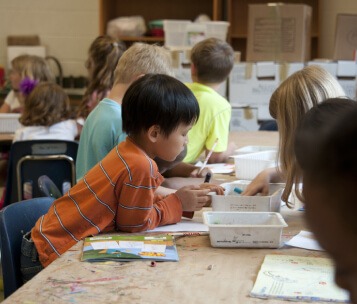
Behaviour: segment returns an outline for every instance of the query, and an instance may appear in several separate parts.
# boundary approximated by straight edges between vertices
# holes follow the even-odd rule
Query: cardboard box
[[[232,105],[232,114],[230,124],[230,131],[256,131],[259,129],[258,118],[258,109],[249,107],[239,106]]]
[[[249,106],[258,109],[258,120],[265,120],[272,119],[269,112],[269,102],[272,94],[283,80],[290,76],[293,73],[303,68],[305,63],[293,63],[279,64],[272,62],[265,62],[251,63],[243,62],[241,63],[235,64],[229,78],[229,91],[228,98],[231,104],[239,106]]]
[[[343,14],[337,14],[336,25],[335,39],[334,52],[334,57],[333,55],[334,60],[354,60],[355,52],[357,49],[357,15]]]
[[[247,50],[247,61],[266,61],[289,62],[302,62],[310,60],[311,46],[311,25],[312,9],[309,5],[295,4],[269,3],[271,4],[250,4],[248,10],[248,27]]]
[[[191,71],[190,67],[181,67],[174,69],[174,77],[184,83],[192,83],[191,72]],[[220,86],[217,91],[219,94],[226,98],[227,98],[227,81],[224,81]]]

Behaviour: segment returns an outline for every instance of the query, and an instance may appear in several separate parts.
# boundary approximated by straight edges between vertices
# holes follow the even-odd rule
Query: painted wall
[[[7,35],[39,35],[41,44],[45,46],[47,55],[55,57],[59,59],[62,65],[64,76],[72,75],[77,76],[87,74],[84,64],[89,46],[92,41],[99,33],[99,0],[0,0],[0,65],[6,67],[7,59]]]
[[[333,57],[335,34],[336,16],[341,13],[350,14],[357,14],[357,0],[319,0],[319,12],[320,20],[319,27],[320,31],[319,40],[319,57],[329,59]]]

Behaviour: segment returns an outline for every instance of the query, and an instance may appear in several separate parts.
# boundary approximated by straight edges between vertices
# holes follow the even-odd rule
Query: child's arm
[[[222,152],[213,152],[211,156],[208,161],[208,163],[222,163],[227,161],[229,157],[233,155],[235,150],[238,148],[237,145],[233,142],[229,142],[228,145],[227,150]],[[206,153],[210,152],[208,151],[210,150],[206,150]]]
[[[181,162],[169,170],[166,171],[163,175],[168,178],[171,177],[204,177],[208,172],[212,173],[210,169],[206,168],[204,168],[199,174],[200,168],[201,167],[196,167],[195,165],[182,162]]]
[[[243,192],[242,195],[248,196],[252,196],[257,194],[260,193],[263,195],[268,195],[269,191],[269,183],[272,183],[283,182],[283,178],[281,176],[278,172],[276,167],[274,168],[270,168],[266,169],[259,173],[247,187]]]

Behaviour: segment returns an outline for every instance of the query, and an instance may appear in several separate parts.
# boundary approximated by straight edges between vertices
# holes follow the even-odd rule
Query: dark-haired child
[[[180,221],[184,211],[190,212],[200,210],[209,200],[208,192],[213,191],[222,194],[222,187],[213,186],[202,189],[198,186],[186,186],[165,197],[158,196],[154,193],[164,180],[152,158],[157,156],[168,161],[174,160],[187,144],[187,134],[199,116],[199,106],[194,96],[186,86],[174,78],[166,75],[156,75],[148,74],[135,81],[124,95],[122,106],[123,129],[128,135],[125,141],[116,146],[105,158],[96,165],[73,187],[63,197],[56,200],[47,213],[39,219],[29,235],[25,235],[23,241],[23,252],[29,252],[33,249],[38,251],[39,260],[35,262],[33,256],[22,256],[23,280],[28,280],[39,270],[34,267],[45,267],[83,238],[101,233],[115,231],[137,232],[153,229],[158,226],[176,223]]]
[[[356,194],[357,178],[357,104],[354,100],[336,98],[325,101],[317,105],[307,112],[297,130],[295,141],[295,151],[297,160],[303,176],[303,200],[305,204],[307,221],[319,242],[331,256],[335,263],[335,281],[341,287],[348,290],[353,303],[357,303],[357,261],[356,257],[357,247],[357,223],[356,219],[357,209],[357,199]]]

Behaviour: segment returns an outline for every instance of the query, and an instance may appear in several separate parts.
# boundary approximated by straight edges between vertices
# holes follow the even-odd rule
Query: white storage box
[[[229,211],[252,212],[280,212],[281,202],[281,197],[282,191],[285,185],[284,183],[270,184],[269,187],[269,194],[266,196],[262,196],[258,195],[254,196],[242,196],[236,193],[234,190],[236,187],[244,191],[248,185],[249,185],[250,181],[240,181],[234,181],[236,182],[221,184],[225,189],[225,195],[220,195],[212,194],[212,211]]]
[[[19,113],[0,113],[0,133],[14,133],[17,129],[21,127],[21,125],[19,121],[19,117],[22,115]]]
[[[251,180],[255,178],[257,174],[258,174],[264,169],[273,167],[277,166],[277,151],[264,151],[262,152],[252,153],[241,155],[237,155],[233,156],[235,164],[235,173],[237,178],[245,180]]]
[[[164,32],[165,40],[165,46],[174,47],[179,47],[186,46],[187,34],[186,27],[192,22],[189,20],[164,20],[163,23]]]
[[[172,20],[168,19],[163,21],[163,25],[165,38],[165,47],[179,47],[192,46],[203,39],[212,37],[221,39],[226,41],[229,24],[229,22],[221,21],[213,21],[199,22],[195,23],[188,20]]]
[[[214,247],[235,247],[258,248],[280,248],[282,229],[288,226],[280,214],[281,213],[265,212],[203,212],[204,223],[209,227],[209,232],[211,244]]]
[[[266,151],[277,151],[277,147],[275,146],[245,146],[239,149],[235,150],[235,152],[237,155],[241,155],[245,154],[261,152]]]

